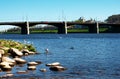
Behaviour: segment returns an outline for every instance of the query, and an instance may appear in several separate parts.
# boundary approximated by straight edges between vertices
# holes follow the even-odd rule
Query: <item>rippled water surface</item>
[[[0,35],[0,38],[3,39],[10,39],[18,41],[24,43],[33,44],[36,48],[39,54],[35,55],[33,55],[22,57],[25,59],[29,62],[30,61],[32,61],[39,60],[43,62],[42,64],[38,65],[36,70],[32,71],[28,71],[28,73],[23,74],[19,74],[16,72],[23,70],[27,70],[27,65],[25,64],[21,66],[16,66],[12,69],[11,73],[13,73],[15,78],[18,77],[30,78],[31,77],[37,78],[56,79],[120,79],[120,34],[69,34],[65,35],[59,34],[36,34],[24,35],[20,35],[14,34],[16,35],[9,34],[11,35]],[[62,72],[54,72],[49,70],[49,67],[46,67],[45,64],[50,63],[52,62],[60,62],[62,65],[63,66],[67,68],[67,70]],[[47,70],[47,72],[41,72],[40,69],[42,68],[46,68]],[[45,55],[45,49],[48,48],[49,50],[49,54]],[[7,73],[5,72],[0,72],[0,76],[1,76]]]

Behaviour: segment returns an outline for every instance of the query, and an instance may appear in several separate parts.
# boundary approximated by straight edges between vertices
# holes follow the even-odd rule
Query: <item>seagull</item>
[[[46,53],[49,53],[49,49],[47,49],[49,48],[45,49]]]

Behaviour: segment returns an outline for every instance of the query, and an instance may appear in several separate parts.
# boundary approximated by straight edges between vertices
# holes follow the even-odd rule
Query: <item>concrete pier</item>
[[[67,32],[65,26],[60,26],[62,27],[58,27],[58,34],[66,34]]]
[[[62,24],[57,26],[58,28],[58,34],[67,34],[67,23],[65,22]]]
[[[120,25],[112,25],[111,28],[112,33],[120,33]]]
[[[97,33],[97,30],[96,25],[89,25],[88,27],[89,33]]]
[[[97,34],[99,34],[99,23],[97,21],[96,25],[97,29]]]
[[[92,25],[89,25],[88,27],[89,33],[95,33],[99,34],[99,23],[98,22]]]
[[[30,34],[29,29],[29,22],[26,22],[25,26],[22,26],[21,29],[21,34],[25,34],[23,35],[27,34],[26,35]]]

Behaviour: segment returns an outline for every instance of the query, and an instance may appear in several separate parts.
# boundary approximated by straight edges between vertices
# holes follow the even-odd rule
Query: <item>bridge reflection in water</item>
[[[102,26],[110,27],[111,25],[112,30],[115,32],[119,32],[120,34],[120,23],[116,24],[112,23],[97,23],[99,22],[93,23],[85,23],[71,22],[59,22],[55,21],[57,22],[42,21],[40,22],[0,22],[0,25],[10,25],[17,26],[21,28],[21,34],[29,34],[29,27],[35,26],[35,25],[39,24],[43,24],[52,25],[58,28],[58,34],[67,34],[67,26],[73,25],[77,25],[88,26],[88,29],[89,33],[99,33],[99,28]]]

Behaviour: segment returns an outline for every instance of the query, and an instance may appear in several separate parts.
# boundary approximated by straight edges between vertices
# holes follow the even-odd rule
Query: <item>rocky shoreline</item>
[[[22,56],[25,56],[37,54],[34,46],[20,43],[21,42],[17,42],[10,40],[0,40],[0,71],[3,72],[8,72],[12,70],[12,67],[13,69],[15,65],[23,64],[27,63],[27,70],[36,70],[36,66],[39,64],[41,64],[41,61],[34,61],[34,60],[31,62],[27,62],[26,60],[22,59]],[[66,68],[62,66],[61,65],[59,62],[52,62],[54,63],[49,63],[45,65],[48,66],[50,70],[55,71],[62,71],[66,70]],[[5,74],[7,75],[0,76],[1,78],[14,77],[14,74],[10,73]],[[18,71],[19,74],[23,73],[22,74],[27,73],[27,71],[26,71]],[[39,70],[42,72],[44,72],[48,71],[44,68]]]
[[[21,42],[16,42],[12,40],[0,40],[0,71],[3,72],[11,71],[14,66],[18,64],[24,64],[28,62],[20,57],[27,55],[36,54],[35,47],[31,45],[25,44],[19,43]],[[12,74],[9,74],[9,76],[12,76]]]

